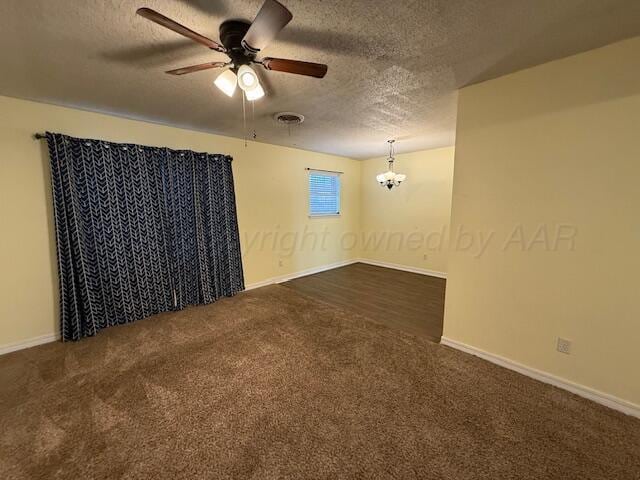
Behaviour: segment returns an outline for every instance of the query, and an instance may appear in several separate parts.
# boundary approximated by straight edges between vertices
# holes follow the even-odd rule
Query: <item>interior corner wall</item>
[[[232,155],[245,281],[249,285],[298,272],[359,258],[358,246],[343,245],[345,237],[353,236],[359,229],[360,207],[360,162],[350,159],[254,142],[245,147],[242,140],[84,111],[0,96],[0,221],[3,229],[0,239],[0,348],[54,334],[58,331],[57,273],[48,154],[46,142],[32,139],[33,133],[50,130],[75,136]],[[343,171],[341,217],[308,218],[306,167]]]
[[[473,248],[450,250],[443,336],[640,406],[640,375],[636,374],[640,359],[640,254],[640,187],[640,37],[546,64],[460,90],[452,210],[452,231],[462,228],[473,240]],[[569,356],[555,350],[558,336],[573,342]],[[484,252],[480,248],[480,234],[485,238]]]
[[[380,186],[375,179],[376,175],[387,170],[387,163],[384,156],[363,161],[361,172],[361,240],[360,249],[362,258],[385,264],[392,264],[446,276],[454,162],[454,147],[447,147],[396,155],[395,170],[408,176],[405,183],[391,190]]]

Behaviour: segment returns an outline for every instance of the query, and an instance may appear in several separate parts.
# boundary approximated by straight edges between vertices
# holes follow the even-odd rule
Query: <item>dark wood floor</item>
[[[446,280],[439,278],[359,263],[292,280],[282,285],[331,304],[345,308],[392,327],[426,337],[433,341],[439,342],[442,334],[444,307],[444,299]]]

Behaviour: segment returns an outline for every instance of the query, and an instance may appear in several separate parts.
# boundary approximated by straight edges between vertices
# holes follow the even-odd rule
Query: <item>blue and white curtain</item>
[[[96,334],[102,328],[141,319],[156,313],[184,308],[188,305],[210,303],[223,296],[230,296],[244,289],[231,157],[220,155],[75,138],[47,132],[52,176],[60,290],[61,328],[63,340],[75,340]]]

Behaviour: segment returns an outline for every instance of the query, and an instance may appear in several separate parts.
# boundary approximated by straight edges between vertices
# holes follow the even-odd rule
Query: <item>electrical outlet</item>
[[[278,267],[283,267],[283,260],[279,260],[278,265],[280,266]]]
[[[571,352],[571,341],[569,340],[558,337],[557,342],[557,351],[561,353],[569,355]]]
[[[425,260],[425,262],[428,258],[428,254],[425,253],[423,256],[423,260]]]

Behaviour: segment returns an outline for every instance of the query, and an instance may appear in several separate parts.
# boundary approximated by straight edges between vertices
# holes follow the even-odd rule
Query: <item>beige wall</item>
[[[229,154],[233,156],[238,213],[246,283],[250,284],[277,276],[358,257],[357,249],[340,249],[343,233],[357,231],[359,227],[360,197],[359,193],[360,163],[350,159],[252,142],[245,148],[241,140],[16,99],[0,97],[0,256],[0,346],[52,333],[57,329],[57,288],[49,174],[46,142],[32,140],[32,133],[50,130],[75,136]],[[305,167],[342,171],[342,216],[310,219],[307,215],[307,187]]]
[[[376,175],[387,170],[387,163],[384,155],[363,162],[361,173],[361,256],[367,259],[442,273],[447,273],[448,230],[450,218],[454,157],[454,147],[447,147],[396,156],[395,171],[408,175],[406,182],[391,191],[380,186],[375,179]]]
[[[447,337],[640,405],[640,267],[640,76],[640,37],[462,89],[460,93],[453,196],[452,233],[459,229],[493,238],[482,255],[472,248],[450,251],[444,332]],[[571,356],[556,352],[556,337],[563,337],[574,342]],[[576,234],[572,248],[572,228]]]

